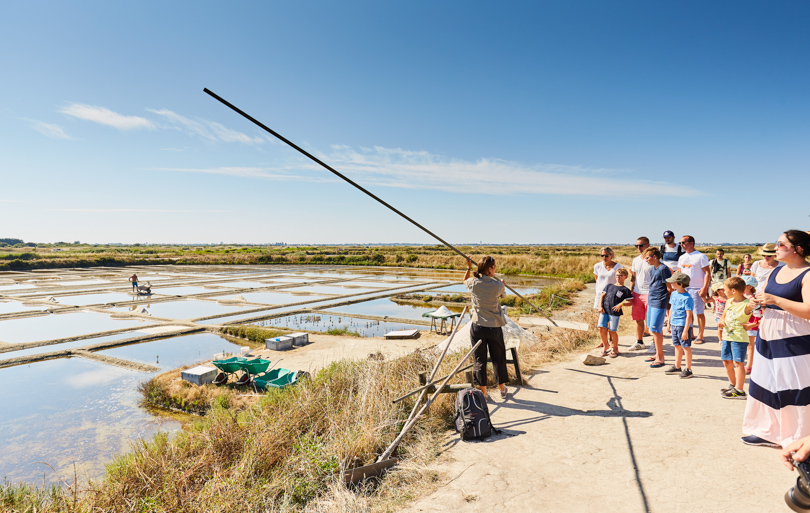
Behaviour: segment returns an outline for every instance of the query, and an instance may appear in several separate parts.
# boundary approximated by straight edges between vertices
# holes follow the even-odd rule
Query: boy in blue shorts
[[[658,248],[651,247],[646,249],[642,255],[643,260],[650,266],[649,273],[649,286],[646,323],[653,337],[656,354],[653,358],[646,360],[651,362],[650,367],[659,368],[664,366],[663,337],[663,329],[665,321],[671,288],[666,283],[672,273],[668,266],[661,261],[661,254]]]
[[[725,367],[731,385],[721,390],[722,397],[730,399],[747,399],[744,390],[746,371],[744,364],[749,343],[748,334],[745,326],[754,308],[744,296],[746,285],[742,278],[736,276],[727,279],[722,283],[728,299],[723,316],[718,324],[718,328],[724,328],[721,352],[721,358]]]
[[[670,321],[673,345],[675,346],[675,364],[664,373],[669,374],[680,374],[680,378],[692,378],[693,374],[691,369],[692,361],[692,349],[691,351],[694,300],[686,290],[690,283],[690,276],[680,272],[675,272],[667,281],[674,289],[670,299],[670,306],[671,310]],[[686,354],[686,368],[681,370],[681,362],[684,354]]]
[[[600,303],[598,327],[602,341],[603,352],[601,356],[609,356],[613,359],[619,355],[618,344],[618,336],[617,332],[623,305],[628,306],[632,305],[633,299],[631,291],[623,285],[629,274],[626,269],[621,268],[616,271],[617,284],[609,284],[602,293]],[[608,331],[613,348],[611,352],[608,340]]]

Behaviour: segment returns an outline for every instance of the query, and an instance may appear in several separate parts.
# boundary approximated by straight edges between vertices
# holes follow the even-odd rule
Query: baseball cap
[[[712,284],[710,288],[711,293],[714,293],[723,288],[723,283],[721,282],[717,282],[713,284]]]
[[[664,238],[669,237],[673,237],[675,236],[673,232],[670,230],[666,230],[668,231],[664,231],[663,236]]]
[[[744,276],[742,276],[742,278],[746,285],[747,285],[751,286],[755,288],[758,287],[758,282],[756,278],[752,276],[748,275]]]
[[[690,283],[690,277],[683,273],[679,272],[675,272],[671,277],[666,280],[666,282],[671,283],[676,283],[681,285],[685,287],[688,287]]]

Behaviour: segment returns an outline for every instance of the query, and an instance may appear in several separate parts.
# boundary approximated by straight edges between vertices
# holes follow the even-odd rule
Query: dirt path
[[[490,405],[493,421],[504,433],[482,442],[461,442],[457,434],[449,431],[439,465],[443,483],[435,492],[412,503],[405,512],[481,511],[618,512],[788,512],[782,496],[795,482],[796,475],[782,467],[775,449],[746,446],[740,440],[745,401],[722,399],[718,390],[727,384],[712,314],[708,324],[706,344],[694,346],[694,379],[683,379],[648,367],[646,352],[628,352],[602,366],[588,367],[580,363],[585,353],[538,371],[523,388],[510,387],[511,395],[504,401],[498,397]],[[620,351],[634,344],[633,336],[620,337]],[[665,343],[668,366],[672,364],[672,345]],[[631,322],[628,315],[621,324]]]

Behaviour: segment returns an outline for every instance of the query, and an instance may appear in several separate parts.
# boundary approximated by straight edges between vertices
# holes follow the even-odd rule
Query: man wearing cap
[[[647,237],[642,236],[637,239],[635,246],[640,254],[633,259],[631,270],[631,288],[633,299],[633,304],[631,314],[632,319],[636,322],[636,329],[637,343],[629,349],[633,350],[640,350],[644,348],[643,339],[645,331],[645,321],[647,314],[650,274],[651,267],[644,259],[643,254],[650,244]]]
[[[704,311],[705,307],[705,301],[710,283],[708,275],[710,269],[708,257],[695,249],[695,238],[690,235],[683,235],[680,244],[685,252],[678,260],[678,271],[690,277],[689,284],[686,290],[693,300],[693,310],[698,322],[698,334],[694,344],[704,344],[704,333],[706,322]]]
[[[663,233],[664,243],[660,246],[659,250],[662,256],[661,261],[670,268],[671,272],[677,269],[678,260],[684,253],[684,251],[680,244],[679,244],[674,241],[675,237],[674,233],[670,230],[668,230]]]

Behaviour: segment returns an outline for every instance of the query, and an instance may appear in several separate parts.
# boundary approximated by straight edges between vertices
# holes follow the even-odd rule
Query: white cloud
[[[40,121],[32,119],[22,118],[30,124],[31,128],[45,136],[55,139],[62,139],[69,140],[73,138],[69,137],[60,126],[54,124],[50,124]]]
[[[194,120],[183,116],[167,109],[146,109],[149,111],[162,117],[164,122],[168,123],[168,128],[179,130],[189,135],[196,136],[208,141],[215,142],[236,142],[249,145],[258,144],[263,144],[269,140],[264,137],[251,137],[243,133],[228,128],[216,122],[205,120]]]
[[[227,213],[232,211],[222,210],[189,210],[167,209],[138,209],[116,208],[99,208],[95,209],[87,208],[51,208],[43,210],[58,212],[73,212],[96,213]]]
[[[126,116],[112,111],[107,108],[78,103],[74,103],[61,109],[60,112],[78,118],[114,127],[120,130],[144,129],[155,129],[154,124],[149,120],[145,118],[136,116]]]
[[[279,168],[247,167],[220,167],[216,168],[155,168],[156,171],[211,174],[251,178],[258,178],[276,181],[322,182],[327,181],[335,181],[328,178],[302,176],[294,173],[287,169]],[[302,169],[299,165],[298,170]]]
[[[347,146],[333,146],[331,154],[324,156],[323,160],[339,171],[359,182],[370,185],[403,188],[441,190],[451,192],[500,195],[535,194],[602,196],[666,196],[687,197],[704,195],[701,191],[672,183],[630,178],[627,171],[554,164],[529,165],[497,159],[481,159],[477,161],[466,161],[438,156],[422,151],[410,151],[378,147],[356,150]],[[621,179],[608,177],[610,175],[623,175]]]
[[[534,195],[656,197],[691,197],[705,195],[700,190],[672,183],[635,178],[632,171],[550,164],[529,165],[496,159],[481,159],[477,161],[467,161],[434,155],[427,152],[377,147],[357,150],[347,146],[333,146],[331,154],[316,154],[320,159],[354,181],[364,186],[435,190],[459,193],[497,195],[501,196],[530,194]],[[226,167],[199,169],[191,168],[159,168],[160,171],[215,174],[282,181],[331,182],[339,179],[316,164],[299,161],[281,168],[247,167]]]

